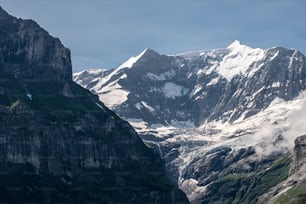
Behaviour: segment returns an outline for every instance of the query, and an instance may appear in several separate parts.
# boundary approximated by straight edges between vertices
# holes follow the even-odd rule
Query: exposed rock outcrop
[[[304,136],[297,137],[294,143],[293,155],[289,173],[289,177],[285,180],[272,188],[266,193],[261,196],[258,203],[266,203],[271,204],[286,203],[290,204],[297,203],[304,203],[306,198],[306,184],[305,186],[306,178],[306,158],[306,135],[302,135]]]
[[[304,166],[306,166],[306,135],[304,135],[297,138],[296,138],[294,147],[293,160],[293,164],[292,162],[290,173],[293,174],[299,170]]]

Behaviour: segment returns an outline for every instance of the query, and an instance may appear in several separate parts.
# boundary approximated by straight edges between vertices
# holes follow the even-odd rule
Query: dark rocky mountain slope
[[[185,195],[166,179],[163,162],[155,151],[144,144],[130,125],[107,108],[92,94],[72,81],[70,51],[62,45],[58,39],[52,37],[36,23],[31,20],[23,20],[12,17],[0,7],[0,156],[0,202],[11,203],[188,203]]]

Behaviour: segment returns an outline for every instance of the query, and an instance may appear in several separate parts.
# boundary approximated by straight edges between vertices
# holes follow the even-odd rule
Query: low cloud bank
[[[269,155],[274,152],[285,152],[292,151],[294,146],[294,142],[296,138],[305,134],[306,134],[306,92],[302,92],[297,98],[297,100],[300,100],[300,103],[292,103],[288,102],[289,109],[284,115],[281,121],[269,121],[264,124],[254,134],[244,138],[242,143],[248,146],[254,146],[258,156],[264,156]]]

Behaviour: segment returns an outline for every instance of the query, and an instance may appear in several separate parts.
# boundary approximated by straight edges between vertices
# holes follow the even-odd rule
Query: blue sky
[[[14,16],[33,19],[54,36],[59,37],[65,46],[70,48],[72,52],[72,58],[74,71],[90,68],[115,68],[131,56],[136,55],[146,48],[151,48],[162,54],[174,54],[194,50],[206,50],[225,47],[236,39],[252,47],[269,48],[277,45],[297,49],[306,54],[306,0],[153,0],[54,0],[50,1],[38,0],[0,0],[0,5]]]

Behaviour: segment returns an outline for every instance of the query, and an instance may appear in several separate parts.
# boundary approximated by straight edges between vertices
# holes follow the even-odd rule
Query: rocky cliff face
[[[59,39],[52,37],[35,22],[31,20],[26,20],[18,19],[10,15],[1,8],[0,21],[1,30],[0,35],[0,61],[4,70],[12,74],[21,81],[26,84],[31,82],[46,81],[71,81],[72,70],[71,65],[70,50],[64,47],[61,43]]]
[[[165,175],[164,164],[155,151],[144,144],[130,125],[104,106],[97,98],[88,91],[71,81],[71,66],[69,50],[63,46],[59,40],[50,36],[34,22],[30,20],[15,19],[0,8],[0,153],[0,202],[17,203],[163,203],[186,203],[187,199],[184,194],[169,182]]]
[[[306,136],[304,134],[303,136],[297,137],[294,143],[295,143],[294,148],[292,160],[289,173],[287,178],[282,182],[272,188],[266,193],[259,198],[258,203],[278,204],[285,203],[291,204],[296,203],[304,203],[306,198],[306,188],[305,184],[306,180],[305,169],[306,171],[305,159],[306,153],[305,155],[306,149],[305,144],[306,140]]]
[[[296,172],[302,168],[302,167],[306,165],[306,135],[305,135],[298,137],[295,141],[294,152],[293,157],[293,161],[294,161],[291,166],[291,172],[292,174]]]

